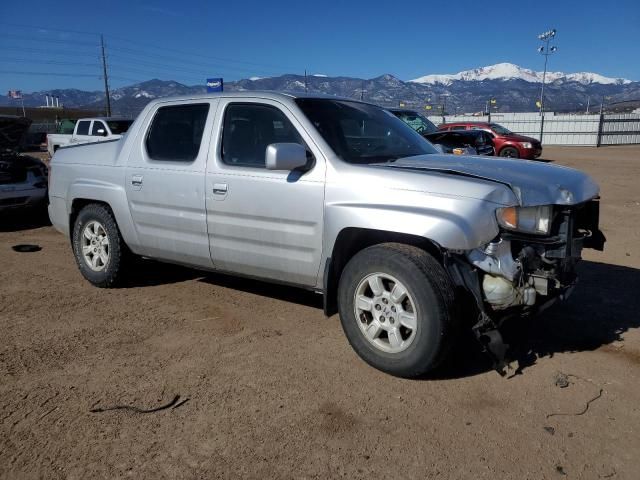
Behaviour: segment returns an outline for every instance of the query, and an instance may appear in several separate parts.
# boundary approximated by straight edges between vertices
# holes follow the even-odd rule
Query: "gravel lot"
[[[581,282],[570,300],[535,319],[510,324],[506,336],[515,358],[508,379],[497,375],[471,341],[460,346],[452,363],[435,378],[413,381],[392,378],[365,365],[348,346],[336,316],[325,319],[319,294],[144,261],[125,289],[101,290],[91,287],[78,273],[67,240],[40,218],[0,217],[0,478],[335,478],[532,478],[638,478],[640,447],[640,154],[639,147],[577,148],[545,148],[546,160],[587,170],[601,183],[602,195],[601,223],[608,240],[605,252],[585,251]],[[121,403],[151,409],[168,403],[177,395],[188,401],[180,406],[146,414],[120,410],[93,413],[89,410]],[[10,248],[21,243],[39,244],[42,251],[19,254]],[[557,373],[569,374],[567,388],[555,386]]]

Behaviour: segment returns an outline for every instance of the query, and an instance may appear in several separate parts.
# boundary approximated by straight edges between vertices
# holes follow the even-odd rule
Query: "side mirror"
[[[275,143],[267,146],[265,157],[266,168],[270,170],[283,170],[290,171],[307,166],[307,152],[305,147],[297,143]]]
[[[105,130],[103,129],[98,129],[96,133],[98,134],[96,135],[102,136],[106,136],[107,134]]]

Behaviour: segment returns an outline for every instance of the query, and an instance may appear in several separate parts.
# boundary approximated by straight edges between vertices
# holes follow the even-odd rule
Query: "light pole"
[[[491,123],[491,108],[497,108],[497,100],[493,97],[486,101],[485,112],[488,117],[488,122]]]
[[[441,113],[442,115],[443,123],[445,123],[446,119],[445,120],[446,110],[446,100],[449,95],[450,97],[450,94],[442,94],[441,96],[442,102],[441,109],[442,109]]]
[[[550,41],[556,36],[556,29],[552,29],[539,35],[538,34],[538,39],[544,42],[544,44],[538,48],[538,52],[545,56],[542,84],[540,98],[540,115],[541,119],[540,126],[540,141],[541,143],[544,129],[544,92],[546,77],[548,57],[557,51],[557,47],[549,45]]]

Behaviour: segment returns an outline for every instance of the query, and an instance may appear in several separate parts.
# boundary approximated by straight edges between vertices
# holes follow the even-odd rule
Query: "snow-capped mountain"
[[[455,81],[513,80],[517,79],[532,83],[537,83],[542,82],[543,76],[543,72],[527,69],[511,63],[501,63],[497,64],[464,71],[454,74],[431,74],[414,79],[409,81],[415,83],[435,85],[435,84],[450,85]],[[561,81],[576,82],[586,85],[594,83],[606,85],[610,85],[614,84],[619,85],[631,83],[628,79],[606,77],[596,73],[584,72],[567,74],[562,72],[546,72],[546,81],[551,82]]]
[[[253,77],[241,80],[224,82],[225,91],[267,90],[297,92],[305,91],[358,99],[362,96],[367,101],[388,107],[396,107],[401,103],[408,107],[424,111],[428,106],[431,113],[441,112],[446,99],[446,111],[451,112],[476,112],[484,110],[489,99],[495,99],[498,112],[518,112],[535,110],[540,93],[541,73],[511,64],[499,64],[450,75],[431,75],[411,81],[404,81],[390,74],[384,74],[371,79],[325,76],[321,74],[301,75],[289,74],[273,77]],[[557,72],[548,72],[548,82],[545,92],[548,108],[557,111],[585,111],[588,103],[592,108],[605,98],[611,103],[634,101],[640,99],[640,82],[609,78],[593,73],[566,74]],[[115,89],[110,92],[112,109],[119,115],[136,116],[151,99],[177,95],[187,95],[205,93],[204,79],[201,85],[186,85],[176,81],[156,79]],[[24,105],[29,106],[40,106],[45,104],[45,94],[52,94],[60,98],[60,103],[69,108],[86,108],[97,111],[105,107],[104,93],[97,91],[90,92],[73,89],[63,89],[24,93]],[[19,107],[18,102],[0,95],[0,105]]]

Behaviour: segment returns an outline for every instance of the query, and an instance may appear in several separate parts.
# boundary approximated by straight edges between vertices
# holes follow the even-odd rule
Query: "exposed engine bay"
[[[512,316],[520,316],[538,312],[558,301],[566,299],[570,294],[577,281],[576,266],[580,260],[583,247],[603,250],[606,239],[599,229],[599,199],[572,206],[553,206],[549,235],[534,235],[502,230],[498,237],[482,247],[465,252],[466,262],[452,256],[447,266],[459,284],[465,286],[474,296],[481,315],[473,329],[488,353],[493,357],[496,370],[503,375],[504,357],[507,347],[503,344],[498,328],[504,320]]]
[[[551,235],[542,236],[526,235],[517,233],[505,232],[484,247],[467,252],[467,257],[470,263],[482,271],[481,286],[485,302],[489,305],[493,313],[500,313],[516,307],[525,312],[533,309],[537,310],[556,300],[566,298],[570,293],[577,280],[575,268],[580,259],[583,248],[603,249],[605,238],[598,228],[599,216],[599,201],[595,199],[580,205],[554,207]]]

